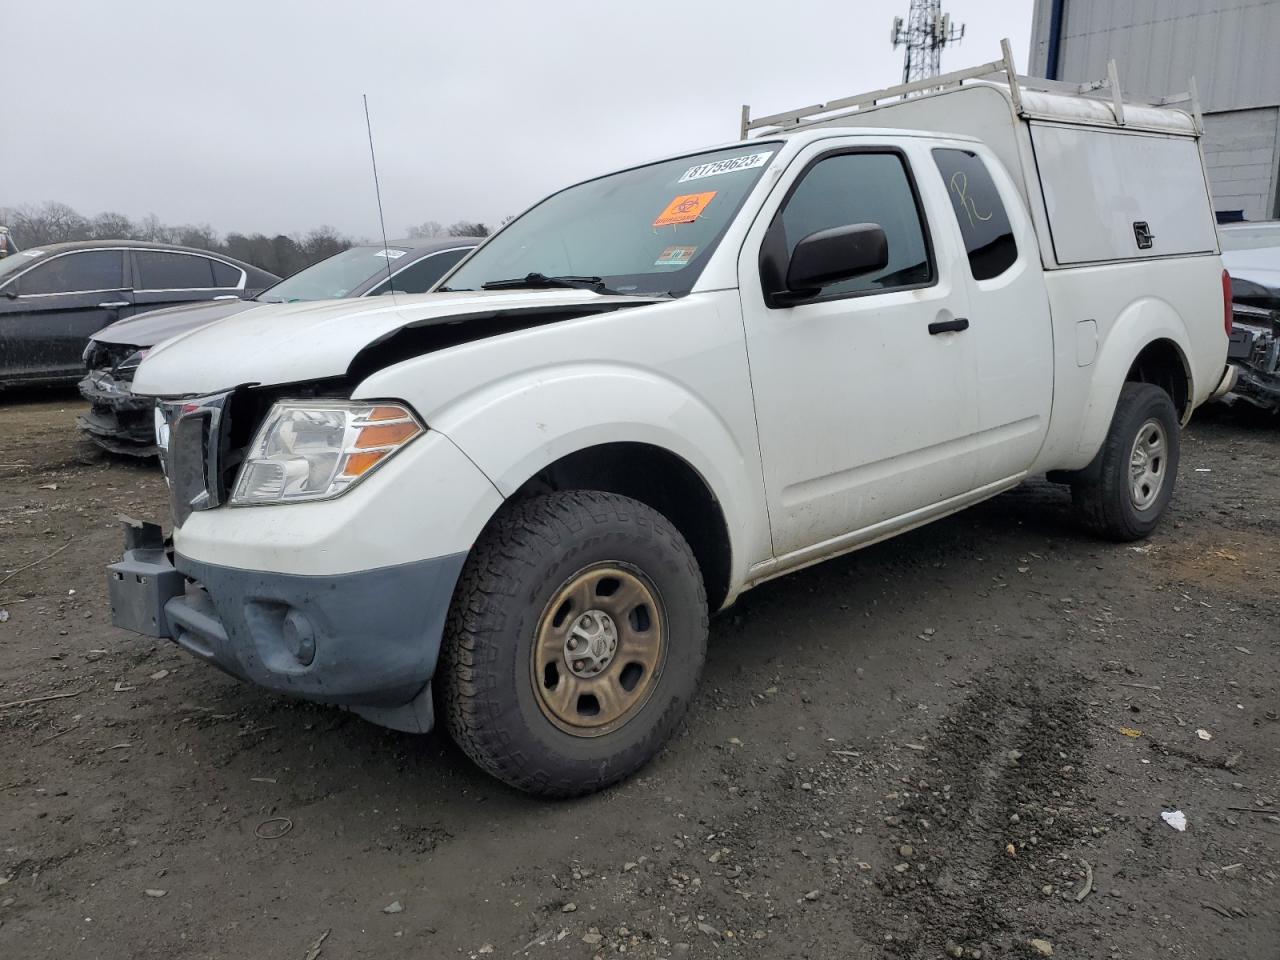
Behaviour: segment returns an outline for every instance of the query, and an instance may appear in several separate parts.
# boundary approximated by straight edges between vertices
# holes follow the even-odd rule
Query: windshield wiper
[[[600,294],[612,294],[616,295],[616,291],[611,290],[605,286],[602,278],[594,276],[549,276],[536,272],[530,272],[526,277],[484,282],[480,289],[487,290],[518,289],[525,288],[555,288],[588,289]]]

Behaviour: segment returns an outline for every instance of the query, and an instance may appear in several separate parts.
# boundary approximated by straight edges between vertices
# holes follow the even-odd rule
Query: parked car
[[[77,419],[86,437],[112,452],[142,456],[156,455],[152,399],[136,397],[131,390],[132,376],[149,350],[162,341],[263,304],[377,296],[391,292],[420,293],[428,290],[452,267],[480,242],[479,238],[453,237],[441,239],[395,241],[388,245],[360,245],[335,254],[279,282],[251,298],[194,303],[146,313],[113,324],[93,334],[82,356],[88,371],[79,384],[81,394],[91,403],[90,411]]]
[[[143,311],[197,301],[232,300],[254,296],[280,278],[226,256],[192,248],[135,241],[88,241],[45,245],[0,260],[0,387],[75,382],[82,374],[82,355],[89,337],[101,328]]]
[[[1268,221],[1242,221],[1218,226],[1221,249],[1224,255],[1230,252],[1280,247],[1280,220]]]
[[[133,389],[159,401],[159,434],[174,516],[171,545],[155,525],[129,526],[124,559],[109,568],[113,622],[140,633],[171,638],[198,658],[270,690],[344,706],[397,730],[429,730],[437,697],[450,734],[483,769],[523,790],[560,797],[595,790],[634,772],[669,738],[693,697],[704,660],[709,615],[759,583],[948,515],[1046,472],[1068,485],[1087,528],[1120,542],[1148,536],[1166,511],[1178,472],[1180,427],[1223,381],[1230,310],[1194,117],[1180,110],[1078,95],[1029,89],[1007,60],[1005,84],[948,82],[939,92],[879,91],[852,117],[793,111],[781,127],[744,121],[743,141],[625,169],[563,189],[514,219],[426,295],[373,305],[338,302],[263,307],[158,346],[139,366]]]
[[[1238,399],[1265,410],[1280,411],[1280,221],[1243,222],[1219,228],[1223,260],[1232,279],[1233,325],[1227,356],[1238,374],[1229,399]]]

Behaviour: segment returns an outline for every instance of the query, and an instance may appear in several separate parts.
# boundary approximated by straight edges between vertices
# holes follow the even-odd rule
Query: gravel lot
[[[0,397],[0,611],[0,814],[0,956],[82,958],[620,957],[1039,957],[1138,958],[1278,958],[1280,946],[1280,427],[1223,413],[1200,414],[1184,437],[1183,472],[1170,517],[1149,544],[1123,547],[1085,539],[1071,525],[1066,492],[1040,481],[918,532],[761,587],[714,621],[704,687],[681,733],[641,776],[586,801],[535,802],[484,778],[443,738],[390,733],[337,710],[284,700],[241,685],[179,652],[109,626],[103,567],[120,552],[116,515],[164,516],[163,483],[154,467],[89,456],[74,433],[79,401],[66,393]],[[1183,810],[1189,828],[1177,833],[1159,815]]]

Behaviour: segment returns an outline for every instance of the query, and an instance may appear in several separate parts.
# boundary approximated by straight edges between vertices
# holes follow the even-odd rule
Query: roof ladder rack
[[[788,129],[814,122],[814,117],[826,120],[856,112],[860,108],[874,107],[882,101],[906,97],[914,93],[939,90],[960,85],[966,80],[988,77],[1001,73],[1005,74],[1014,97],[1015,106],[1020,108],[1018,80],[1009,43],[1007,39],[1001,41],[1003,57],[981,65],[879,90],[757,118],[750,118],[750,105],[742,105],[740,139],[746,140],[752,131],[764,128]]]
[[[936,92],[963,85],[965,81],[981,79],[1007,83],[1015,113],[1024,115],[1023,90],[1041,91],[1076,96],[1083,96],[1106,90],[1110,92],[1110,103],[1118,126],[1125,126],[1125,111],[1115,61],[1108,63],[1108,79],[1081,83],[1058,81],[1022,76],[1017,73],[1009,40],[1004,38],[1001,42],[1002,58],[987,63],[925,79],[752,119],[749,105],[743,105],[740,120],[740,140],[747,140],[755,131],[757,136],[835,120],[881,105],[885,101],[904,99],[914,94]],[[1198,132],[1204,131],[1194,77],[1188,93],[1146,101],[1130,100],[1155,106],[1188,104]]]

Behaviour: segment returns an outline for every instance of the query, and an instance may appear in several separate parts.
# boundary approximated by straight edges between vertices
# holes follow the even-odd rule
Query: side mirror
[[[804,237],[797,245],[791,257],[786,276],[787,299],[797,299],[815,296],[825,286],[882,269],[888,264],[888,244],[883,228],[879,224],[861,223],[821,230]]]
[[[19,295],[17,280],[14,281],[5,286],[3,290],[3,295],[9,299],[16,299]]]

